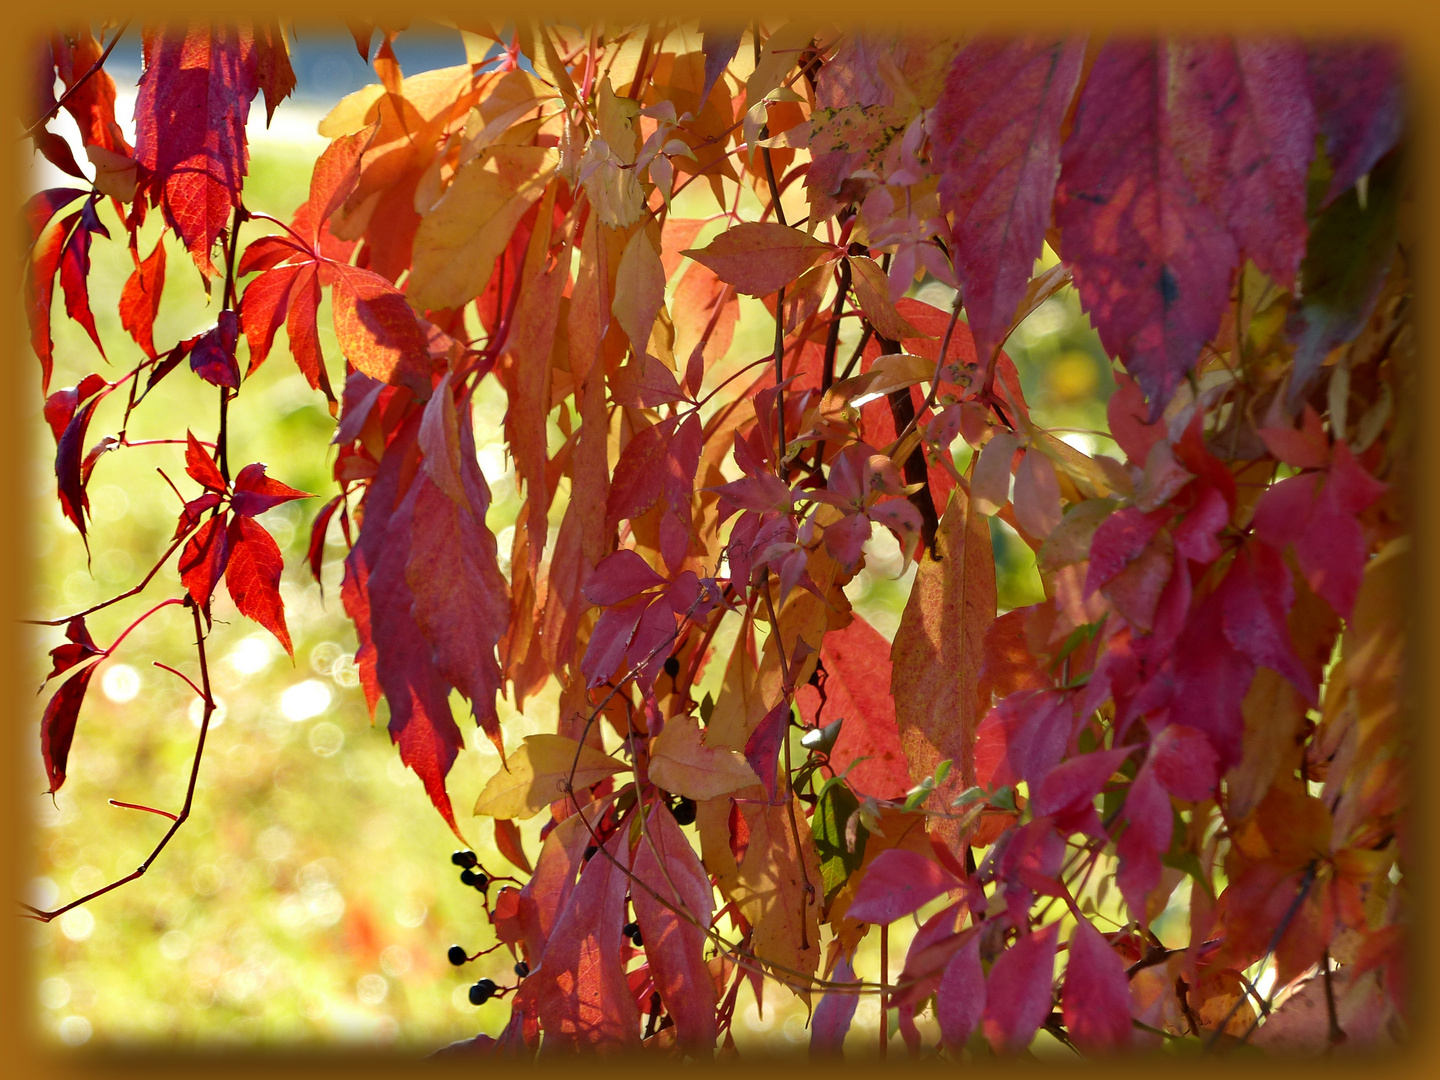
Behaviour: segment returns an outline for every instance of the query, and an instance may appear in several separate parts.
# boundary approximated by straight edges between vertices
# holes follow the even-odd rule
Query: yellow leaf
[[[645,228],[638,228],[626,245],[616,272],[612,310],[631,343],[632,349],[637,356],[645,355],[657,317],[664,304],[665,276],[660,257]]]
[[[505,819],[530,817],[567,793],[562,786],[570,777],[573,768],[573,789],[578,790],[591,786],[609,776],[626,770],[628,766],[595,749],[561,735],[527,735],[520,749],[509,757],[508,766],[491,776],[473,808],[476,815]]]
[[[934,376],[935,363],[922,357],[904,353],[892,353],[879,356],[867,374],[875,378],[866,388],[863,396],[856,399],[855,404],[860,405],[867,401],[930,379]]]
[[[703,744],[698,722],[693,716],[681,716],[669,720],[660,734],[652,743],[648,768],[649,778],[663,789],[700,802],[759,784],[759,780],[742,755],[736,751],[711,748]]]
[[[894,341],[904,338],[918,338],[926,336],[908,323],[898,312],[890,297],[888,276],[872,258],[860,256],[851,256],[852,282],[859,305],[867,318],[881,337]],[[933,365],[927,375],[933,373]]]
[[[413,266],[406,292],[418,310],[460,306],[484,291],[497,260],[522,215],[542,194],[558,165],[558,156],[553,148],[495,145],[458,171],[444,198],[421,221],[415,236]]]

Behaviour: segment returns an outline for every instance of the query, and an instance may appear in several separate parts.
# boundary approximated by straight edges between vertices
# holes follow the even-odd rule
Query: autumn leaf
[[[461,306],[484,291],[498,258],[526,210],[541,197],[559,162],[553,148],[502,145],[490,148],[461,168],[441,201],[431,211],[423,215],[415,237],[413,266],[406,293],[419,310]]]
[[[632,899],[647,958],[664,1006],[675,1021],[681,1043],[698,1054],[708,1054],[716,1043],[715,986],[706,969],[704,953],[713,912],[713,894],[709,876],[669,810],[659,802],[651,810],[634,855],[633,872],[641,887],[632,889]]]
[[[279,585],[283,562],[278,546],[268,532],[250,517],[238,511],[230,520],[228,531],[229,553],[225,571],[226,584],[238,610],[272,632],[289,654],[294,655],[279,592]]]
[[[994,558],[987,520],[958,492],[953,494],[942,518],[934,554],[923,554],[912,590],[891,647],[892,683],[901,742],[914,784],[933,773],[938,762],[946,757],[957,763],[951,777],[937,787],[935,799],[947,801],[975,782],[973,739],[979,723],[977,683],[984,636],[996,612]],[[953,845],[958,838],[958,826],[948,820],[936,823],[935,831]]]
[[[732,750],[716,749],[703,745],[700,729],[695,719],[687,716],[671,719],[652,742],[648,769],[651,780],[665,790],[699,801],[716,798],[761,783],[743,756]]]
[[[1186,92],[1184,84],[1172,85],[1169,44],[1153,41],[1115,40],[1102,46],[1079,99],[1074,129],[1064,143],[1054,216],[1080,297],[1109,353],[1121,356],[1150,399],[1153,419],[1198,359],[1200,348],[1215,332],[1228,299],[1230,275],[1237,259],[1236,245],[1221,216],[1201,199],[1184,172],[1179,134],[1172,126],[1167,104]]]
[[[253,38],[248,28],[241,29],[193,23],[184,28],[174,25],[148,30],[144,36],[144,64],[136,99],[136,160],[148,171],[147,194],[151,204],[160,206],[167,221],[184,242],[202,273],[209,278],[217,273],[209,255],[216,240],[229,225],[232,211],[238,205],[248,157],[244,130],[251,101],[259,89]]]
[[[527,818],[566,796],[564,785],[569,784],[577,792],[627,768],[624,764],[593,748],[562,735],[527,735],[520,749],[509,755],[505,765],[486,784],[475,804],[474,814],[498,818]]]
[[[340,349],[357,369],[380,381],[410,387],[422,400],[430,394],[430,365],[426,339],[402,293],[377,273],[354,267],[338,267],[332,296],[335,333]]]
[[[846,912],[848,917],[864,922],[889,924],[915,911],[939,894],[959,887],[959,882],[941,866],[910,851],[892,848],[881,853],[869,867],[854,900]]]
[[[1061,995],[1061,1008],[1067,1031],[1081,1049],[1089,1053],[1112,1052],[1130,1045],[1132,1034],[1132,1002],[1124,962],[1090,922],[1080,919],[1069,940],[1066,973]]]
[[[1059,170],[1061,124],[1077,83],[1085,48],[1084,36],[1056,39],[977,39],[961,50],[950,67],[936,113],[932,138],[943,206],[955,215],[955,269],[961,280],[968,319],[981,360],[985,364],[1007,336],[1042,245]]]
[[[65,782],[69,754],[79,713],[90,680],[99,664],[90,664],[61,684],[52,697],[41,720],[41,750],[49,785],[49,793],[54,794]]]
[[[687,249],[682,253],[712,270],[719,278],[747,295],[764,296],[788,285],[822,258],[839,256],[836,249],[795,229],[775,223],[745,222],[722,232],[703,249]]]
[[[1052,1008],[1053,993],[1051,984],[1059,924],[1052,923],[1025,935],[997,958],[989,973],[982,1029],[993,1049],[1016,1051],[1025,1049]]]
[[[555,925],[540,963],[546,974],[532,984],[538,989],[537,1004],[549,1052],[566,1055],[586,1051],[602,1054],[639,1049],[640,1014],[627,986],[621,956],[629,865],[628,830],[619,830],[604,847],[611,858],[600,855],[589,860]]]

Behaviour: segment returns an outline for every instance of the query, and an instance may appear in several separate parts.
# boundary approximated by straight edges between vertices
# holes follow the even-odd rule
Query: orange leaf
[[[682,253],[713,270],[721,279],[747,295],[763,296],[787,286],[824,257],[838,258],[839,250],[796,229],[770,222],[758,223],[746,222],[721,233],[704,249],[687,249]]]

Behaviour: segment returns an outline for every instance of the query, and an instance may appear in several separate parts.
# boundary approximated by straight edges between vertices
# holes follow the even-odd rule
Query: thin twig
[[[189,816],[192,807],[200,763],[202,759],[210,720],[215,708],[215,702],[211,692],[205,648],[205,636],[201,625],[199,607],[187,598],[185,603],[192,611],[203,691],[204,709],[184,802],[180,812],[173,816],[172,824],[148,856],[135,871],[54,910],[44,911],[22,901],[21,906],[26,909],[26,917],[47,923],[69,911],[144,875]],[[163,814],[151,808],[135,807]]]

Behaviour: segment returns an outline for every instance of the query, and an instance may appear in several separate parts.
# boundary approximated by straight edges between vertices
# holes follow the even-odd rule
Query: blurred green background
[[[478,977],[513,982],[504,950],[457,971],[444,958],[452,942],[473,951],[493,943],[477,892],[460,884],[448,856],[457,845],[413,775],[402,767],[383,725],[369,722],[353,664],[355,637],[337,598],[344,547],[336,527],[326,551],[322,593],[303,564],[313,513],[330,496],[333,422],[288,355],[282,335],[268,362],[246,382],[230,413],[232,463],[266,462],[273,477],[319,497],[273,509],[261,518],[286,555],[282,592],[295,649],[293,663],[270,635],[239,615],[220,588],[207,655],[221,711],[213,722],[191,818],[145,876],[48,924],[27,923],[35,1022],[44,1039],[65,1045],[392,1044],[414,1053],[502,1026],[509,1007],[501,1001],[473,1008],[464,991]],[[59,905],[135,869],[169,824],[156,816],[108,805],[109,798],[179,809],[200,717],[195,694],[151,660],[196,672],[188,615],[171,607],[137,629],[93,681],[71,752],[69,779],[51,803],[34,734],[48,694],[37,697],[26,716],[23,773],[34,821],[27,901],[43,908]],[[189,493],[179,446],[136,447],[103,456],[91,482],[91,558],[56,504],[52,438],[31,388],[28,477],[31,563],[27,617],[58,618],[133,586],[166,547],[180,506],[157,467]],[[1104,403],[1114,385],[1103,352],[1069,289],[1035,313],[1009,343],[1037,422],[1061,427],[1104,430]],[[130,266],[121,229],[105,205],[114,241],[95,240],[89,294],[111,367],[55,301],[56,387],[72,386],[92,370],[111,378],[142,358],[114,311]],[[306,196],[311,163],[325,142],[313,133],[321,111],[287,102],[268,132],[252,120],[247,206],[286,219]],[[132,417],[130,439],[173,438],[187,425],[201,438],[214,438],[217,392],[182,368],[164,382]],[[848,588],[858,609],[888,636],[895,630],[911,580],[888,533],[876,529],[866,568]],[[513,472],[498,441],[505,399],[490,379],[478,400],[476,431],[482,465],[497,497],[489,519],[505,555],[518,504]],[[468,816],[468,808],[500,761],[453,699],[468,744],[448,782],[461,826],[488,868],[504,874],[505,862],[490,849],[492,827]],[[155,338],[159,348],[212,325],[218,312],[185,254],[173,244]],[[743,1004],[734,1033],[740,1046],[805,1044],[805,1009],[786,991],[770,988],[763,1015]],[[1032,555],[1006,525],[994,522],[1000,595],[1004,609],[1042,598]],[[178,591],[168,569],[141,595],[91,617],[93,637],[106,646],[137,614]],[[508,742],[553,727],[557,694],[553,686],[518,713],[500,703]],[[767,353],[773,325],[756,301],[747,307],[728,362]],[[39,687],[61,630],[28,626],[27,684]],[[121,394],[96,413],[89,441],[118,429]],[[340,364],[325,302],[319,320],[321,341],[336,384]],[[948,308],[950,291],[934,282],[919,286],[919,298]],[[857,1012],[854,1037],[876,1022],[877,1003],[866,998]],[[1063,435],[1085,452],[1114,448],[1085,434]],[[156,213],[140,241],[146,255],[159,232]],[[533,856],[541,817],[522,828]],[[34,167],[31,188],[55,182]],[[252,223],[242,229],[242,243],[265,230]],[[856,966],[876,964],[871,941]],[[895,973],[905,954],[894,940]]]

